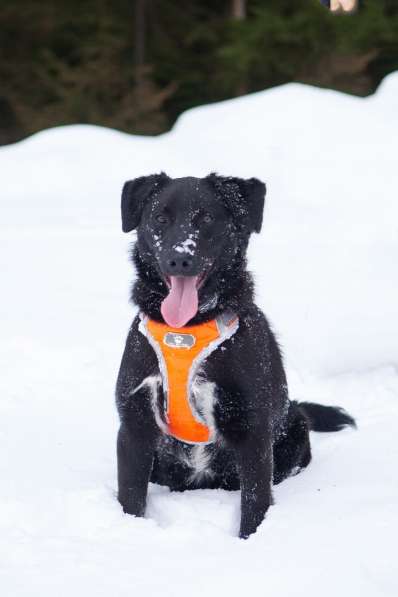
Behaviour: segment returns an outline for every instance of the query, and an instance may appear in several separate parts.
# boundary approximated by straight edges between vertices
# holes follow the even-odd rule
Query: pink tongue
[[[197,282],[198,276],[170,276],[171,288],[168,295],[163,301],[161,305],[161,312],[163,317],[168,325],[178,328],[183,326],[191,319],[195,316],[198,310],[198,301]]]

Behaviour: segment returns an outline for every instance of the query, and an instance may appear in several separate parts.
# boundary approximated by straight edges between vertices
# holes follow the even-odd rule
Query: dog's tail
[[[321,432],[337,432],[348,426],[356,427],[355,419],[351,416],[343,409],[339,407],[327,406],[309,402],[301,402],[296,404],[308,421],[310,430]]]

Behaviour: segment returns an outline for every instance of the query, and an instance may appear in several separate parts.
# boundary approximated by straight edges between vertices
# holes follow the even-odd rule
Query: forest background
[[[363,0],[359,12],[349,15],[333,15],[317,0],[43,0],[0,0],[0,144],[12,143],[40,130],[57,125],[84,123],[106,126],[131,133],[153,135],[168,131],[182,111],[199,105],[214,102],[294,81],[338,90],[359,96],[373,94],[386,74],[398,69],[398,0]]]

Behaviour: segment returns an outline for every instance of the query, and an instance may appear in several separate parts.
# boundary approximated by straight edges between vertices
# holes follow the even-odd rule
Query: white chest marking
[[[211,453],[208,451],[212,449],[205,445],[197,445],[193,447],[189,458],[187,458],[186,463],[191,469],[191,471],[189,479],[190,483],[200,482],[204,477],[213,477],[214,473],[211,469]]]
[[[165,433],[167,433],[167,427],[164,422],[161,416],[159,408],[159,389],[162,383],[162,379],[160,373],[158,374],[146,377],[131,393],[132,397],[140,388],[146,387],[149,391],[152,409],[155,417],[155,420],[160,429]]]
[[[198,375],[194,378],[191,388],[191,399],[195,409],[213,433],[213,440],[216,436],[216,432],[214,418],[214,407],[216,396],[216,384],[205,380],[202,376]],[[190,480],[194,482],[208,475],[214,475],[210,468],[211,453],[207,450],[207,446],[203,444],[199,444],[192,447],[189,457],[184,458],[184,463],[192,469]],[[162,379],[160,374],[146,377],[131,393],[131,397],[139,390],[144,387],[148,388],[152,407],[157,425],[164,433],[168,433],[167,427],[161,415],[159,407],[159,390],[162,383]]]
[[[212,432],[213,440],[215,436],[214,407],[216,396],[216,384],[213,382],[208,382],[199,374],[193,378],[191,386],[191,397],[192,403],[195,409],[203,419]]]
[[[192,400],[197,410],[211,429],[215,430],[214,419],[214,409],[216,384],[205,380],[202,376],[198,375],[194,378],[191,388],[192,396]],[[205,477],[211,477],[215,475],[211,468],[211,447],[204,444],[192,445],[189,455],[185,454],[181,459],[191,470],[189,481],[192,483],[198,482]],[[161,416],[159,409],[159,389],[162,383],[162,379],[160,374],[146,377],[130,394],[132,396],[139,390],[144,387],[148,389],[156,422],[161,430],[167,434],[167,428]]]

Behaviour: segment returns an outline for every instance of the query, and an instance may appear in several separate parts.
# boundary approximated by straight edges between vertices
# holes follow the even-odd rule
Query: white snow
[[[173,246],[175,250],[180,253],[186,253],[192,256],[195,252],[194,250],[196,247],[196,243],[192,238],[188,238],[177,245]]]
[[[396,542],[398,531],[397,419],[398,409],[398,73],[390,76],[373,98],[361,99],[295,84],[187,112],[179,120],[171,133],[155,138],[135,137],[96,127],[77,126],[47,130],[23,142],[0,150],[1,194],[1,233],[0,440],[0,588],[4,597],[128,596],[233,595],[397,597]],[[122,236],[119,211],[120,190],[125,179],[162,170],[173,176],[202,175],[215,170],[225,175],[257,176],[267,181],[269,190],[262,234],[252,240],[249,263],[256,275],[258,301],[268,315],[283,346],[292,398],[342,405],[358,419],[358,430],[313,436],[313,461],[306,471],[275,488],[275,503],[256,535],[246,542],[238,540],[239,494],[220,491],[197,491],[179,494],[151,485],[146,519],[136,519],[123,515],[115,497],[116,484],[115,441],[118,423],[113,401],[114,385],[127,330],[134,313],[127,299],[132,273],[126,254],[130,238]]]

